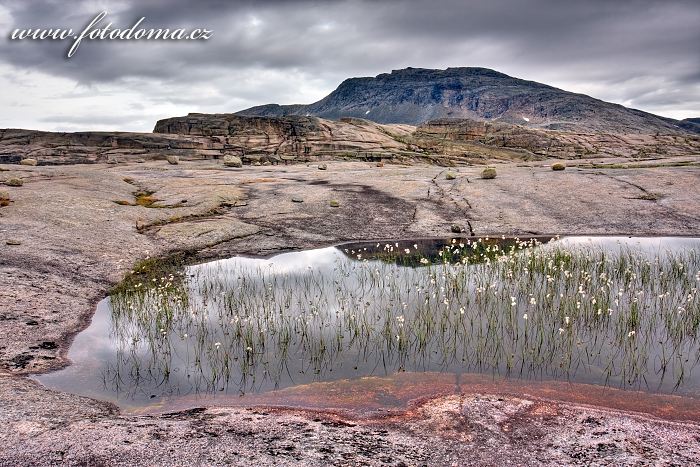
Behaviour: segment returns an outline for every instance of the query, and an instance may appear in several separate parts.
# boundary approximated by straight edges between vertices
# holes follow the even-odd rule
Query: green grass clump
[[[114,295],[128,292],[141,287],[147,288],[151,284],[156,283],[164,277],[169,277],[180,278],[182,275],[182,270],[185,264],[186,255],[183,252],[166,258],[152,258],[148,257],[137,262],[123,280],[110,290],[110,295]]]

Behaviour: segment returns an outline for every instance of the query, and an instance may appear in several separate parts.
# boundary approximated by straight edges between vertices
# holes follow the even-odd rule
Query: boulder
[[[223,165],[227,167],[238,167],[238,168],[242,167],[242,161],[238,156],[232,155],[225,155],[223,161]]]
[[[319,164],[318,166],[318,170],[327,170],[327,164],[323,163],[325,164]]]
[[[566,166],[564,163],[557,162],[559,163],[554,163],[551,167],[553,171],[561,171],[565,170]]]
[[[8,206],[10,203],[10,197],[9,192],[5,191],[0,191],[0,207]]]
[[[481,178],[484,179],[492,179],[496,178],[497,172],[496,174],[496,169],[492,167],[486,167],[481,173]]]
[[[332,207],[336,208],[340,206],[339,202],[336,200],[330,200],[329,205],[331,207]]]
[[[178,156],[170,155],[166,157],[166,158],[169,164],[174,165],[178,165],[179,163],[179,158]]]
[[[18,187],[23,186],[23,180],[19,178],[11,178],[7,180],[6,179],[5,184],[9,186]]]
[[[448,180],[453,180],[457,178],[456,174],[453,172],[447,172],[445,176],[445,179]]]
[[[38,162],[36,159],[30,158],[26,158],[28,159],[22,159],[20,162],[21,165],[30,166],[37,166]]]

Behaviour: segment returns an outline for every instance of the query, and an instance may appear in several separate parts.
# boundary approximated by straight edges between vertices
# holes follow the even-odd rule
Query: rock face
[[[319,156],[329,157],[390,158],[403,152],[410,153],[406,144],[399,141],[390,135],[410,134],[415,128],[403,125],[380,125],[363,119],[344,119],[340,121],[330,121],[312,117],[299,116],[279,117],[248,117],[231,114],[190,114],[184,117],[176,117],[158,121],[154,129],[156,134],[174,134],[210,138],[214,147],[218,148],[225,154],[238,155],[245,163],[278,163],[290,160],[302,160]]]
[[[161,135],[146,133],[100,132],[78,132],[74,133],[52,132],[18,129],[0,129],[0,163],[20,163],[21,160],[30,158],[35,160],[41,165],[50,165],[105,162],[119,159],[165,159],[169,154],[187,158],[205,158],[222,153],[212,149],[214,145],[210,138],[174,135]]]
[[[0,129],[0,163],[17,163],[30,158],[42,165],[142,161],[152,159],[164,160],[175,157],[181,160],[212,159],[238,157],[242,163],[263,165],[310,160],[316,158],[349,158],[375,160],[421,156],[399,138],[413,132],[416,128],[405,125],[381,125],[362,119],[345,119],[341,121],[329,121],[313,117],[289,117],[279,118],[243,117],[231,114],[192,114],[158,121],[153,133],[84,132],[60,133],[15,129]]]
[[[617,134],[605,132],[589,133],[544,129],[501,122],[490,122],[467,119],[439,119],[421,124],[409,139],[414,145],[433,152],[452,154],[479,152],[485,153],[496,148],[507,150],[524,151],[533,155],[568,159],[601,155],[609,155],[645,158],[654,155],[688,155],[700,151],[700,137],[692,134]]]
[[[540,131],[522,126],[498,122],[489,122],[467,119],[441,119],[431,121],[419,126],[415,134],[415,138],[425,138],[444,139],[456,142],[474,142],[490,146],[524,149],[534,153],[557,152],[558,148],[564,151],[569,149],[571,144],[560,139],[560,133],[549,131]]]
[[[450,165],[487,162],[492,159],[509,160],[527,160],[551,157],[566,159],[601,156],[647,158],[697,154],[700,150],[700,136],[692,133],[648,134],[636,133],[627,134],[603,132],[587,133],[539,128],[520,124],[469,119],[438,119],[416,126],[397,124],[381,124],[358,118],[346,118],[336,121],[304,116],[266,117],[247,117],[234,114],[190,114],[158,121],[153,133],[124,133],[94,132],[60,133],[11,129],[0,130],[0,163],[20,163],[29,159],[45,165],[108,162],[113,164],[154,160],[181,160],[223,159],[228,164],[263,165],[330,159],[347,159],[373,161],[392,160],[402,162],[420,160],[441,165]]]
[[[540,128],[591,132],[602,131],[610,133],[675,133],[689,131],[681,122],[599,100],[585,95],[572,93],[543,84],[516,78],[486,68],[450,68],[443,70],[409,68],[369,77],[346,79],[333,93],[313,104],[283,106],[272,104],[254,107],[238,112],[239,115],[260,116],[313,115],[329,119],[338,119],[344,117],[359,117],[382,123],[401,123],[417,125],[431,120],[443,118],[465,118],[513,123]]]
[[[272,117],[245,117],[233,114],[191,114],[159,121],[153,133],[118,133],[96,132],[60,133],[12,129],[0,130],[0,163],[19,163],[30,158],[43,165],[108,162],[115,164],[176,157],[180,160],[222,159],[252,165],[265,165],[326,159],[348,159],[378,161],[390,160],[407,162],[421,160],[442,165],[486,162],[491,159],[512,160],[526,160],[550,157],[569,159],[599,155],[642,158],[696,154],[700,151],[700,136],[691,133],[675,134],[638,134],[584,133],[536,128],[529,126],[469,119],[440,119],[427,122],[417,127],[397,124],[385,125],[358,118],[346,118],[336,121],[304,116]]]

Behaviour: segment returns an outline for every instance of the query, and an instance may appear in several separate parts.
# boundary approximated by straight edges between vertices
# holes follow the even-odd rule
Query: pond
[[[468,383],[470,378],[498,381],[586,383],[622,389],[696,397],[700,395],[700,297],[700,239],[601,237],[523,238],[494,238],[367,242],[281,254],[268,258],[237,257],[190,266],[158,276],[138,271],[99,305],[90,326],[77,336],[68,353],[73,364],[63,370],[35,377],[43,384],[56,389],[112,401],[125,408],[141,407],[181,397],[245,397],[317,382],[359,381],[368,376],[388,377],[414,374],[425,385],[424,375],[451,374]]]

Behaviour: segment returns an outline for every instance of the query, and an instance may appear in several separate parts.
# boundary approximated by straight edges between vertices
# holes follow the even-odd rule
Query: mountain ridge
[[[431,120],[447,118],[463,118],[510,123],[545,129],[590,132],[631,133],[674,133],[697,132],[696,125],[607,102],[582,94],[570,92],[542,83],[516,78],[488,68],[470,67],[449,68],[442,70],[411,67],[371,77],[348,78],[326,97],[314,103],[285,105],[267,104],[238,111],[236,115],[276,117],[293,115],[314,116],[334,120],[346,117],[362,118],[385,124],[399,123],[417,125]]]

